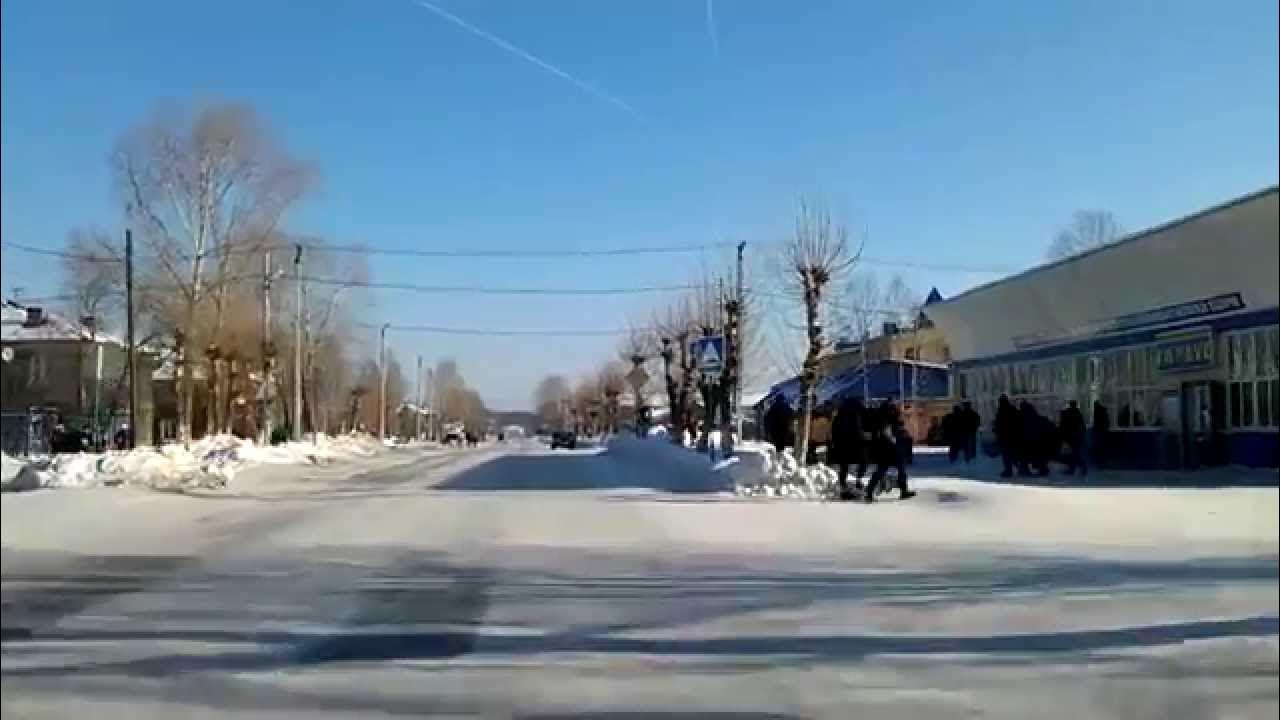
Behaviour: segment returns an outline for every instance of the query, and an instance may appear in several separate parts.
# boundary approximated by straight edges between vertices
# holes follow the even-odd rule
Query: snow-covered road
[[[522,444],[401,456],[352,468],[256,469],[229,491],[186,497],[119,488],[49,491],[3,496],[3,707],[5,717],[339,717],[411,716],[636,717],[738,713],[747,717],[1134,717],[1145,718],[1274,717],[1279,703],[1276,489],[1029,488],[944,478],[920,479],[918,499],[872,506],[740,499],[721,492],[716,479],[638,447],[558,451]]]

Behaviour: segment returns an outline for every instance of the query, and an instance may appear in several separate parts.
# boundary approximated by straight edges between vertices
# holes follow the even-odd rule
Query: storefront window
[[[1227,339],[1229,381],[1229,418],[1231,427],[1237,429],[1262,429],[1280,427],[1280,390],[1276,389],[1280,381],[1280,365],[1275,354],[1280,348],[1280,328],[1270,327],[1231,334]]]

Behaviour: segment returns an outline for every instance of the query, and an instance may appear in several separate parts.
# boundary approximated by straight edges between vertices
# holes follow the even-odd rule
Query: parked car
[[[575,433],[571,431],[558,431],[552,434],[550,447],[553,449],[561,448],[572,449],[576,448],[577,439]]]

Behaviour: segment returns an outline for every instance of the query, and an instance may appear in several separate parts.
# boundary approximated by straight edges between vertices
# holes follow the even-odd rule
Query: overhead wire
[[[643,246],[590,249],[437,249],[425,249],[374,247],[359,245],[335,245],[311,242],[273,244],[265,247],[214,249],[201,254],[206,257],[228,254],[256,254],[266,249],[288,249],[299,245],[305,250],[324,253],[433,258],[514,259],[542,259],[604,257],[619,257],[666,254],[694,254],[711,250],[735,247],[735,243],[726,242],[691,245]],[[929,270],[1000,274],[1014,272],[1021,268],[1003,265],[978,265],[863,256],[858,261],[866,264]],[[35,247],[5,240],[4,247],[35,254],[85,260],[91,262],[123,262],[123,258],[79,253]]]

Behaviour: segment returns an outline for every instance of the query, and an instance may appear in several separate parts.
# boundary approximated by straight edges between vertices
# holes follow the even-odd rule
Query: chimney
[[[882,334],[888,336],[896,335],[899,334],[899,326],[897,322],[884,322],[882,328]]]
[[[26,306],[26,318],[23,324],[24,327],[36,327],[44,324],[46,319],[43,308],[39,306]]]

